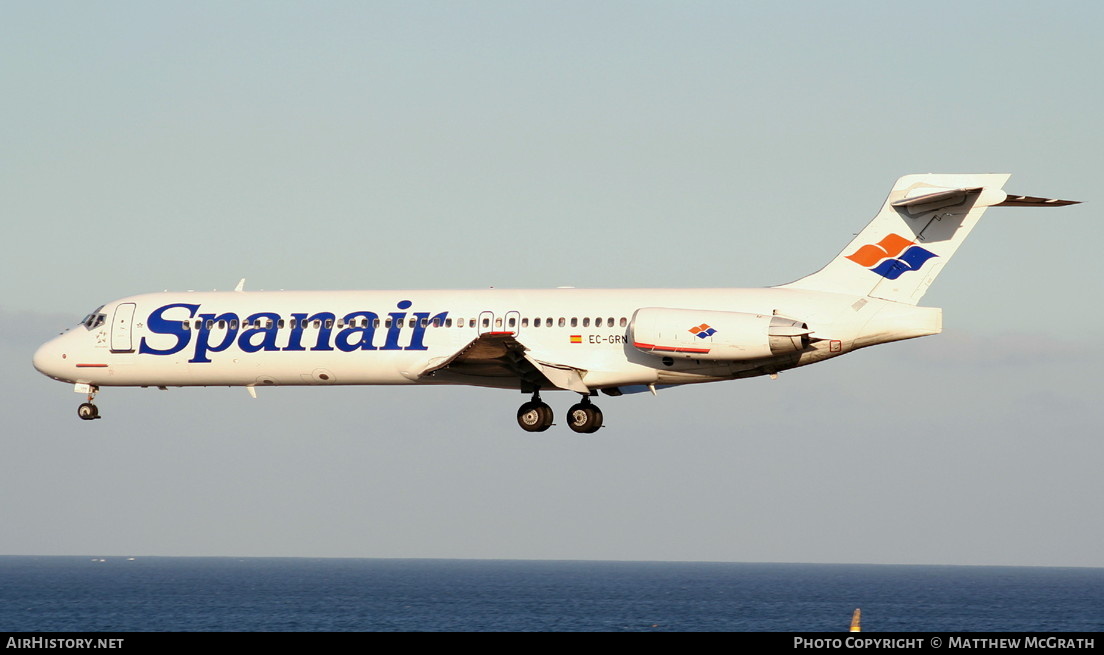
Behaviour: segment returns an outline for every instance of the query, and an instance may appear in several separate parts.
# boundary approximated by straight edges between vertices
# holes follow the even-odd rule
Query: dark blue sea
[[[1104,629],[1104,569],[1064,568],[479,560],[112,557],[40,557],[0,556],[0,630],[13,632],[302,631],[846,631],[855,608],[862,608],[863,632],[963,631],[1084,632]]]

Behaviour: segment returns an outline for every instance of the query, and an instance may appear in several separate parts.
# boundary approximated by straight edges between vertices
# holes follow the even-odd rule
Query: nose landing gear
[[[87,401],[79,405],[77,412],[78,416],[83,420],[92,420],[101,418],[98,407],[92,402],[98,390],[97,386],[90,388]]]

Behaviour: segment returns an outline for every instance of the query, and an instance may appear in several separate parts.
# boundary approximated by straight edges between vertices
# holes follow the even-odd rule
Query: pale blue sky
[[[4,427],[0,463],[0,554],[241,555],[655,559],[1104,566],[1100,325],[1104,322],[1098,261],[1104,50],[1096,33],[1104,12],[1095,2],[1025,3],[449,2],[362,2],[6,2],[0,8],[0,213],[9,229],[0,263]],[[141,291],[230,288],[244,275],[250,288],[385,288],[761,286],[786,282],[819,268],[874,214],[897,176],[921,172],[1011,172],[1008,191],[1086,201],[1062,210],[993,209],[922,303],[944,308],[945,334],[878,348],[780,376],[601,401],[609,428],[583,438],[560,427],[538,436],[523,434],[512,419],[522,394],[474,389],[272,389],[252,401],[241,389],[107,390],[98,399],[106,419],[86,424],[74,416],[79,396],[31,369],[35,346],[106,301]],[[558,414],[574,400],[567,393],[548,396]]]

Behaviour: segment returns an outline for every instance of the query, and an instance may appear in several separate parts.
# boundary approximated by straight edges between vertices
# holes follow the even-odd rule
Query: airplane
[[[1078,204],[1070,201],[1007,194],[1002,189],[1010,174],[925,174],[900,177],[874,219],[823,269],[788,284],[758,289],[619,289],[323,291],[244,291],[244,280],[231,292],[150,293],[122,298],[96,308],[75,327],[42,345],[33,356],[34,368],[88,396],[76,412],[84,421],[101,418],[94,397],[104,387],[244,386],[254,398],[256,387],[287,385],[389,385],[456,384],[516,390],[531,397],[517,411],[517,424],[527,432],[542,432],[554,424],[554,411],[541,399],[541,391],[567,390],[582,397],[565,415],[570,430],[590,434],[603,427],[604,415],[592,400],[600,392],[613,397],[682,385],[762,376],[827,360],[864,347],[941,333],[942,310],[917,304],[987,209],[994,206],[1045,207]]]

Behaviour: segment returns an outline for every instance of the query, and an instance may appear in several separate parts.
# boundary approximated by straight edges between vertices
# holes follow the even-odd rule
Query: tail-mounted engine
[[[734,312],[660,308],[641,308],[636,311],[629,329],[629,335],[634,346],[641,351],[654,355],[716,361],[736,361],[753,360],[802,351],[809,344],[811,331],[805,323],[781,316]]]

